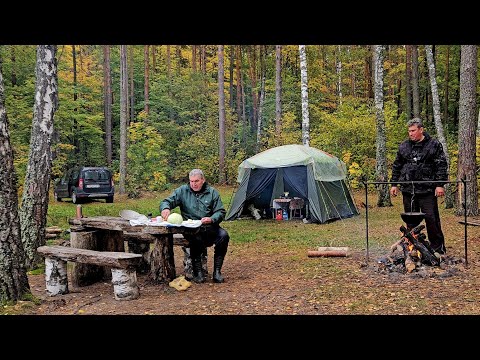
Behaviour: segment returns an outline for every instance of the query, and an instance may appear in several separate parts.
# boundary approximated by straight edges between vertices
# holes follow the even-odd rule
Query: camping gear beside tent
[[[303,198],[308,209],[308,215],[311,222],[322,223],[331,220],[346,218],[359,214],[349,190],[345,182],[346,176],[346,167],[344,163],[334,156],[315,148],[302,145],[291,144],[272,148],[257,154],[243,161],[239,166],[237,181],[240,185],[236,192],[225,220],[233,220],[249,212],[247,207],[251,204],[270,218],[273,199],[281,198],[288,191],[290,198]]]

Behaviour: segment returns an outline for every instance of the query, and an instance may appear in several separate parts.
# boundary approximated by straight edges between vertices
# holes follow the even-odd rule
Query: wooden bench
[[[121,252],[113,252],[92,250],[60,246],[42,246],[37,248],[37,251],[45,257],[45,265],[46,289],[50,296],[68,293],[67,261],[73,262],[111,267],[112,278],[112,282],[114,289],[114,295],[116,300],[131,300],[139,297],[139,288],[137,284],[136,267],[142,258],[142,254],[137,254]]]

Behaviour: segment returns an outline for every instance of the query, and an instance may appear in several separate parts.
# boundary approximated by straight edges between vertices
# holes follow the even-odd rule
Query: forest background
[[[133,45],[127,47],[128,77],[128,137],[126,191],[132,198],[144,191],[164,190],[187,179],[188,171],[194,167],[203,168],[209,182],[235,185],[239,162],[260,151],[276,146],[302,142],[301,74],[298,45],[226,45],[224,65],[225,97],[225,175],[219,174],[219,137],[218,54],[216,45]],[[339,157],[346,163],[351,186],[358,189],[362,178],[375,180],[376,152],[376,120],[373,77],[373,47],[366,45],[307,45],[308,94],[310,145]],[[120,120],[120,46],[96,45],[59,45],[57,50],[59,103],[54,122],[52,179],[57,178],[73,165],[110,166],[119,181]],[[416,106],[429,134],[436,136],[429,73],[424,46],[392,45],[386,47],[384,58],[384,112],[386,132],[386,156],[388,169],[394,159],[398,144],[406,138],[405,122],[413,117]],[[35,89],[36,45],[5,45],[0,48],[3,65],[5,96],[20,196],[28,162]],[[455,179],[458,147],[460,81],[460,45],[433,45],[433,51],[442,121],[451,161],[450,174]],[[111,161],[107,155],[106,100],[111,103]],[[278,56],[280,56],[281,82],[276,78]],[[111,90],[110,98],[105,92],[108,82]],[[281,100],[275,95],[280,85]],[[278,100],[281,108],[279,129]]]
[[[0,187],[0,225],[2,265],[0,275],[4,280],[0,297],[9,300],[24,298],[29,292],[26,268],[35,268],[41,261],[36,249],[44,244],[50,182],[74,165],[109,166],[114,172],[119,194],[138,198],[143,191],[167,191],[180,182],[186,181],[190,168],[203,168],[210,183],[231,186],[235,184],[238,166],[246,157],[275,146],[297,143],[313,146],[339,157],[347,164],[349,185],[357,189],[363,180],[386,181],[399,143],[406,138],[406,120],[421,116],[428,132],[439,138],[447,154],[451,178],[473,180],[464,189],[466,204],[459,194],[462,187],[447,188],[445,208],[452,209],[451,193],[456,195],[456,214],[478,215],[477,159],[478,139],[478,53],[476,45],[388,45],[137,45],[59,45],[7,45],[1,47],[0,116],[2,152]],[[392,206],[386,185],[377,187],[379,207]],[[17,211],[19,195],[22,200],[18,218]]]

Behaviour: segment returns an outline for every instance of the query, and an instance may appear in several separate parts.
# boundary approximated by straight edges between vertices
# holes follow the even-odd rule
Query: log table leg
[[[102,267],[96,265],[90,264],[74,263],[71,274],[73,287],[80,287],[87,286],[102,280],[103,276],[103,272]],[[71,247],[85,249],[98,250],[97,231],[71,231],[70,240]]]
[[[128,246],[128,251],[131,253],[141,254],[142,258],[140,263],[137,268],[137,271],[141,274],[145,274],[149,273],[150,269],[150,252],[149,254],[150,248],[150,242],[137,242],[133,240],[127,240]]]
[[[163,283],[172,281],[176,276],[173,246],[173,234],[167,234],[163,235],[156,235],[157,239],[155,240],[153,248],[150,255],[150,265],[151,267],[149,276],[149,280],[156,283]]]
[[[51,257],[45,257],[45,268],[46,288],[47,292],[50,296],[54,296],[60,294],[67,294],[69,291],[68,287],[67,268],[67,261]]]
[[[131,268],[123,269],[111,268],[112,278],[112,283],[114,287],[114,295],[116,300],[130,300],[137,299],[140,293],[139,288],[137,283],[136,270],[135,268]]]

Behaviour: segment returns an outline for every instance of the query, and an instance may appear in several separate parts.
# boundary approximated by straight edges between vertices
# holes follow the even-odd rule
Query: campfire
[[[411,229],[402,225],[399,230],[403,233],[400,239],[390,247],[390,254],[377,260],[378,265],[380,270],[385,270],[399,272],[405,272],[410,273],[417,270],[425,265],[430,266],[439,266],[442,261],[442,256],[433,250],[427,237],[422,231],[425,229],[425,225],[421,224]],[[405,223],[414,223],[424,219],[425,213],[402,213],[401,215]]]

